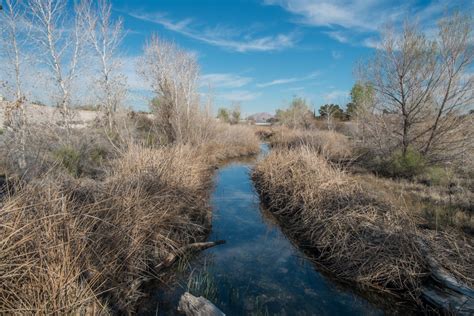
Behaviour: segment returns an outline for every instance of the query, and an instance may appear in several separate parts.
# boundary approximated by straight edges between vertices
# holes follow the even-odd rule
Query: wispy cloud
[[[340,31],[329,31],[327,32],[323,32],[326,34],[330,37],[342,43],[347,43],[351,40],[348,39],[350,38],[348,34],[344,34],[344,32]]]
[[[337,60],[341,58],[342,58],[343,55],[342,54],[340,51],[335,51],[333,50],[331,54],[333,58],[333,59]]]
[[[374,34],[378,33],[382,26],[388,24],[401,25],[406,18],[415,19],[424,30],[436,26],[436,20],[446,12],[456,8],[463,8],[463,10],[472,10],[474,6],[471,0],[448,1],[434,0],[425,5],[421,5],[412,0],[403,2],[392,0],[385,1],[365,0],[356,0],[352,1],[342,0],[263,0],[266,5],[278,5],[295,16],[295,23],[307,25],[330,28],[322,33],[342,43],[356,44],[376,48],[378,44],[371,38]]]
[[[151,91],[150,87],[138,74],[136,70],[136,66],[138,62],[139,58],[138,56],[124,56],[120,58],[121,70],[125,76],[127,80],[127,84],[130,90],[135,91]]]
[[[406,11],[406,4],[400,5],[393,1],[387,5],[386,2],[375,1],[357,0],[349,2],[345,0],[264,0],[267,5],[278,5],[299,17],[298,23],[316,26],[323,26],[330,27],[339,26],[345,28],[352,28],[368,30],[375,30],[382,21],[389,21],[399,16],[402,12]]]
[[[270,35],[257,37],[252,34],[243,34],[239,31],[220,26],[212,28],[206,27],[201,27],[191,18],[175,21],[171,19],[164,13],[141,13],[133,12],[128,15],[141,20],[161,25],[167,29],[196,40],[215,46],[239,52],[262,51],[276,51],[286,49],[294,46],[297,40],[296,33]]]
[[[382,44],[379,38],[373,37],[367,37],[369,38],[365,38],[362,43],[363,45],[370,48],[379,49],[382,47]]]
[[[255,99],[259,97],[261,94],[260,92],[256,92],[245,90],[234,90],[236,91],[225,92],[227,93],[222,93],[218,95],[221,98],[228,101],[238,101],[236,102],[250,101]]]
[[[241,76],[240,75],[225,73],[215,73],[211,74],[206,74],[201,77],[201,85],[203,86],[210,85],[216,88],[239,88],[244,86],[252,82],[253,78]]]
[[[334,90],[324,95],[323,98],[326,102],[344,102],[347,100],[348,96],[348,92],[344,90]]]
[[[286,91],[294,92],[301,91],[305,90],[305,87],[294,87],[286,89]]]
[[[302,77],[282,78],[273,80],[268,82],[262,83],[257,84],[256,86],[260,88],[263,88],[272,86],[285,84],[299,82],[313,79],[321,74],[319,73],[321,72],[315,71],[306,76]]]

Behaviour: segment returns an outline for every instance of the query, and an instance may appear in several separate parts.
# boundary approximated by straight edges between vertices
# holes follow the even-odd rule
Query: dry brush
[[[474,259],[472,255],[473,243],[469,238],[455,238],[449,232],[421,231],[417,224],[419,219],[399,201],[400,197],[381,190],[377,191],[333,165],[310,148],[301,147],[294,149],[275,150],[256,166],[253,176],[257,190],[266,206],[273,211],[294,237],[314,252],[317,260],[340,279],[377,289],[418,299],[422,282],[430,275],[427,260],[419,246],[420,239],[432,249],[436,250],[435,255],[440,263],[462,282],[472,286],[473,263]],[[455,248],[452,240],[458,240]]]

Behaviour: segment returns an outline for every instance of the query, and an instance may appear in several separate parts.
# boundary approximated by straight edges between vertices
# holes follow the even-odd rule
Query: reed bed
[[[432,231],[426,233],[417,227],[418,218],[399,202],[399,197],[383,191],[377,191],[357,181],[355,177],[332,165],[311,147],[300,147],[295,149],[274,150],[265,159],[258,163],[253,174],[254,182],[263,202],[301,243],[305,247],[312,249],[316,259],[339,278],[348,281],[379,290],[408,296],[416,300],[419,296],[420,285],[430,273],[426,260],[417,242],[420,237],[432,249],[436,249],[435,255],[445,268],[466,284],[472,285],[473,264],[472,243],[467,240],[458,243],[458,248],[454,247],[452,235],[445,232],[441,234]]]
[[[154,269],[159,263],[185,245],[205,239],[210,229],[210,211],[208,200],[214,166],[219,160],[258,152],[258,140],[251,129],[222,126],[219,134],[214,134],[212,140],[195,146],[175,144],[153,148],[131,143],[124,146],[124,151],[104,163],[100,179],[85,178],[69,172],[60,163],[46,173],[23,182],[15,188],[15,193],[3,198],[0,216],[0,314],[88,314],[133,313],[137,302],[143,295],[142,284],[149,280],[159,278],[164,271]]]
[[[334,161],[338,161],[350,159],[353,153],[352,145],[348,137],[335,131],[319,130],[298,130],[282,127],[275,130],[272,136],[269,137],[271,146],[275,148],[283,148],[292,149],[302,147],[311,148],[319,154],[327,159]]]
[[[260,149],[260,142],[255,132],[251,127],[243,125],[239,125],[217,124],[212,138],[208,141],[202,144],[200,147],[204,155],[210,159],[210,163],[214,163],[225,160],[245,156],[253,155],[258,153]]]

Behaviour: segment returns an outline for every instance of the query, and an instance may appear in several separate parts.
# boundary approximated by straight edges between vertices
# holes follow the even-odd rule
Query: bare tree
[[[88,39],[91,45],[99,66],[99,71],[98,86],[100,87],[99,96],[99,100],[102,110],[104,111],[109,129],[112,129],[114,124],[114,115],[125,95],[126,85],[126,79],[124,75],[119,72],[120,64],[119,58],[117,57],[119,48],[124,36],[123,23],[121,18],[115,21],[111,17],[112,5],[106,0],[99,0],[94,4],[89,0],[82,3],[81,9],[87,24],[87,29]]]
[[[413,24],[406,23],[401,36],[397,36],[393,30],[385,30],[382,47],[368,64],[363,74],[363,79],[373,87],[376,93],[375,113],[366,120],[366,124],[379,124],[375,128],[368,126],[367,131],[376,131],[375,137],[382,137],[386,140],[377,142],[383,146],[401,147],[404,155],[411,146],[431,160],[443,159],[441,153],[456,152],[462,149],[467,136],[463,131],[463,112],[474,99],[474,80],[467,72],[474,58],[473,48],[469,41],[472,34],[472,21],[470,17],[455,15],[442,19],[439,24],[439,33],[436,39],[430,40]]]
[[[439,24],[439,36],[437,41],[439,48],[439,58],[440,62],[439,71],[439,81],[433,90],[430,98],[434,108],[432,122],[427,129],[428,136],[422,149],[422,153],[429,154],[452,149],[453,146],[463,147],[464,143],[460,141],[459,129],[466,125],[462,123],[463,118],[459,115],[461,110],[465,110],[468,106],[472,107],[474,99],[474,76],[468,73],[470,67],[473,63],[474,59],[474,47],[471,41],[473,36],[473,19],[469,16],[464,16],[457,13],[453,17],[442,19]],[[466,135],[471,137],[474,135]]]
[[[4,52],[7,58],[5,63],[1,66],[8,68],[6,73],[11,73],[13,78],[7,85],[13,89],[13,101],[9,102],[4,114],[7,127],[11,129],[16,137],[18,135],[19,143],[19,151],[18,166],[23,170],[26,166],[26,160],[25,156],[26,148],[27,126],[26,103],[26,99],[23,87],[24,65],[24,61],[25,57],[23,49],[25,44],[25,40],[28,30],[28,26],[25,20],[25,11],[21,0],[5,0],[5,6],[2,13],[0,10],[1,39],[4,47]]]
[[[38,46],[40,59],[47,69],[55,89],[52,93],[51,97],[58,107],[62,116],[64,125],[67,131],[70,129],[72,89],[73,83],[77,76],[77,72],[79,63],[83,49],[85,38],[83,12],[80,11],[81,5],[75,5],[74,15],[68,13],[67,0],[29,0],[31,18],[35,33],[33,37]],[[72,25],[67,21],[73,21]]]
[[[231,124],[237,124],[240,122],[241,118],[241,106],[240,102],[238,102],[234,101],[231,106],[231,110],[230,113],[231,115],[230,120]]]
[[[300,128],[306,129],[310,128],[313,118],[312,114],[307,103],[305,99],[295,96],[287,109],[279,109],[276,111],[276,115],[279,121],[283,124],[293,129]]]
[[[169,142],[187,142],[192,134],[197,120],[201,114],[200,110],[198,89],[199,68],[195,58],[193,55],[181,49],[174,44],[160,39],[155,36],[146,44],[144,51],[144,55],[139,62],[138,68],[138,72],[151,86],[156,95],[152,107],[155,113],[159,125],[162,129]]]

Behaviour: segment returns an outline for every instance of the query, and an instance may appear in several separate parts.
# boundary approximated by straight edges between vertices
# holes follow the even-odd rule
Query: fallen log
[[[180,248],[175,252],[170,254],[159,264],[155,266],[155,271],[159,271],[163,269],[168,268],[179,258],[185,256],[183,255],[203,250],[219,245],[226,243],[223,239],[211,242],[199,242],[186,245]]]
[[[196,297],[189,293],[190,292],[185,292],[181,297],[179,302],[178,311],[188,316],[225,316],[225,314],[221,311],[212,303],[208,300],[203,297]]]
[[[474,315],[474,290],[466,285],[460,282],[447,270],[439,264],[437,260],[432,256],[426,243],[421,238],[417,238],[417,243],[424,256],[429,267],[431,280],[432,281],[424,285],[421,292],[424,299],[430,303],[443,309],[449,312],[453,312],[457,315]]]

